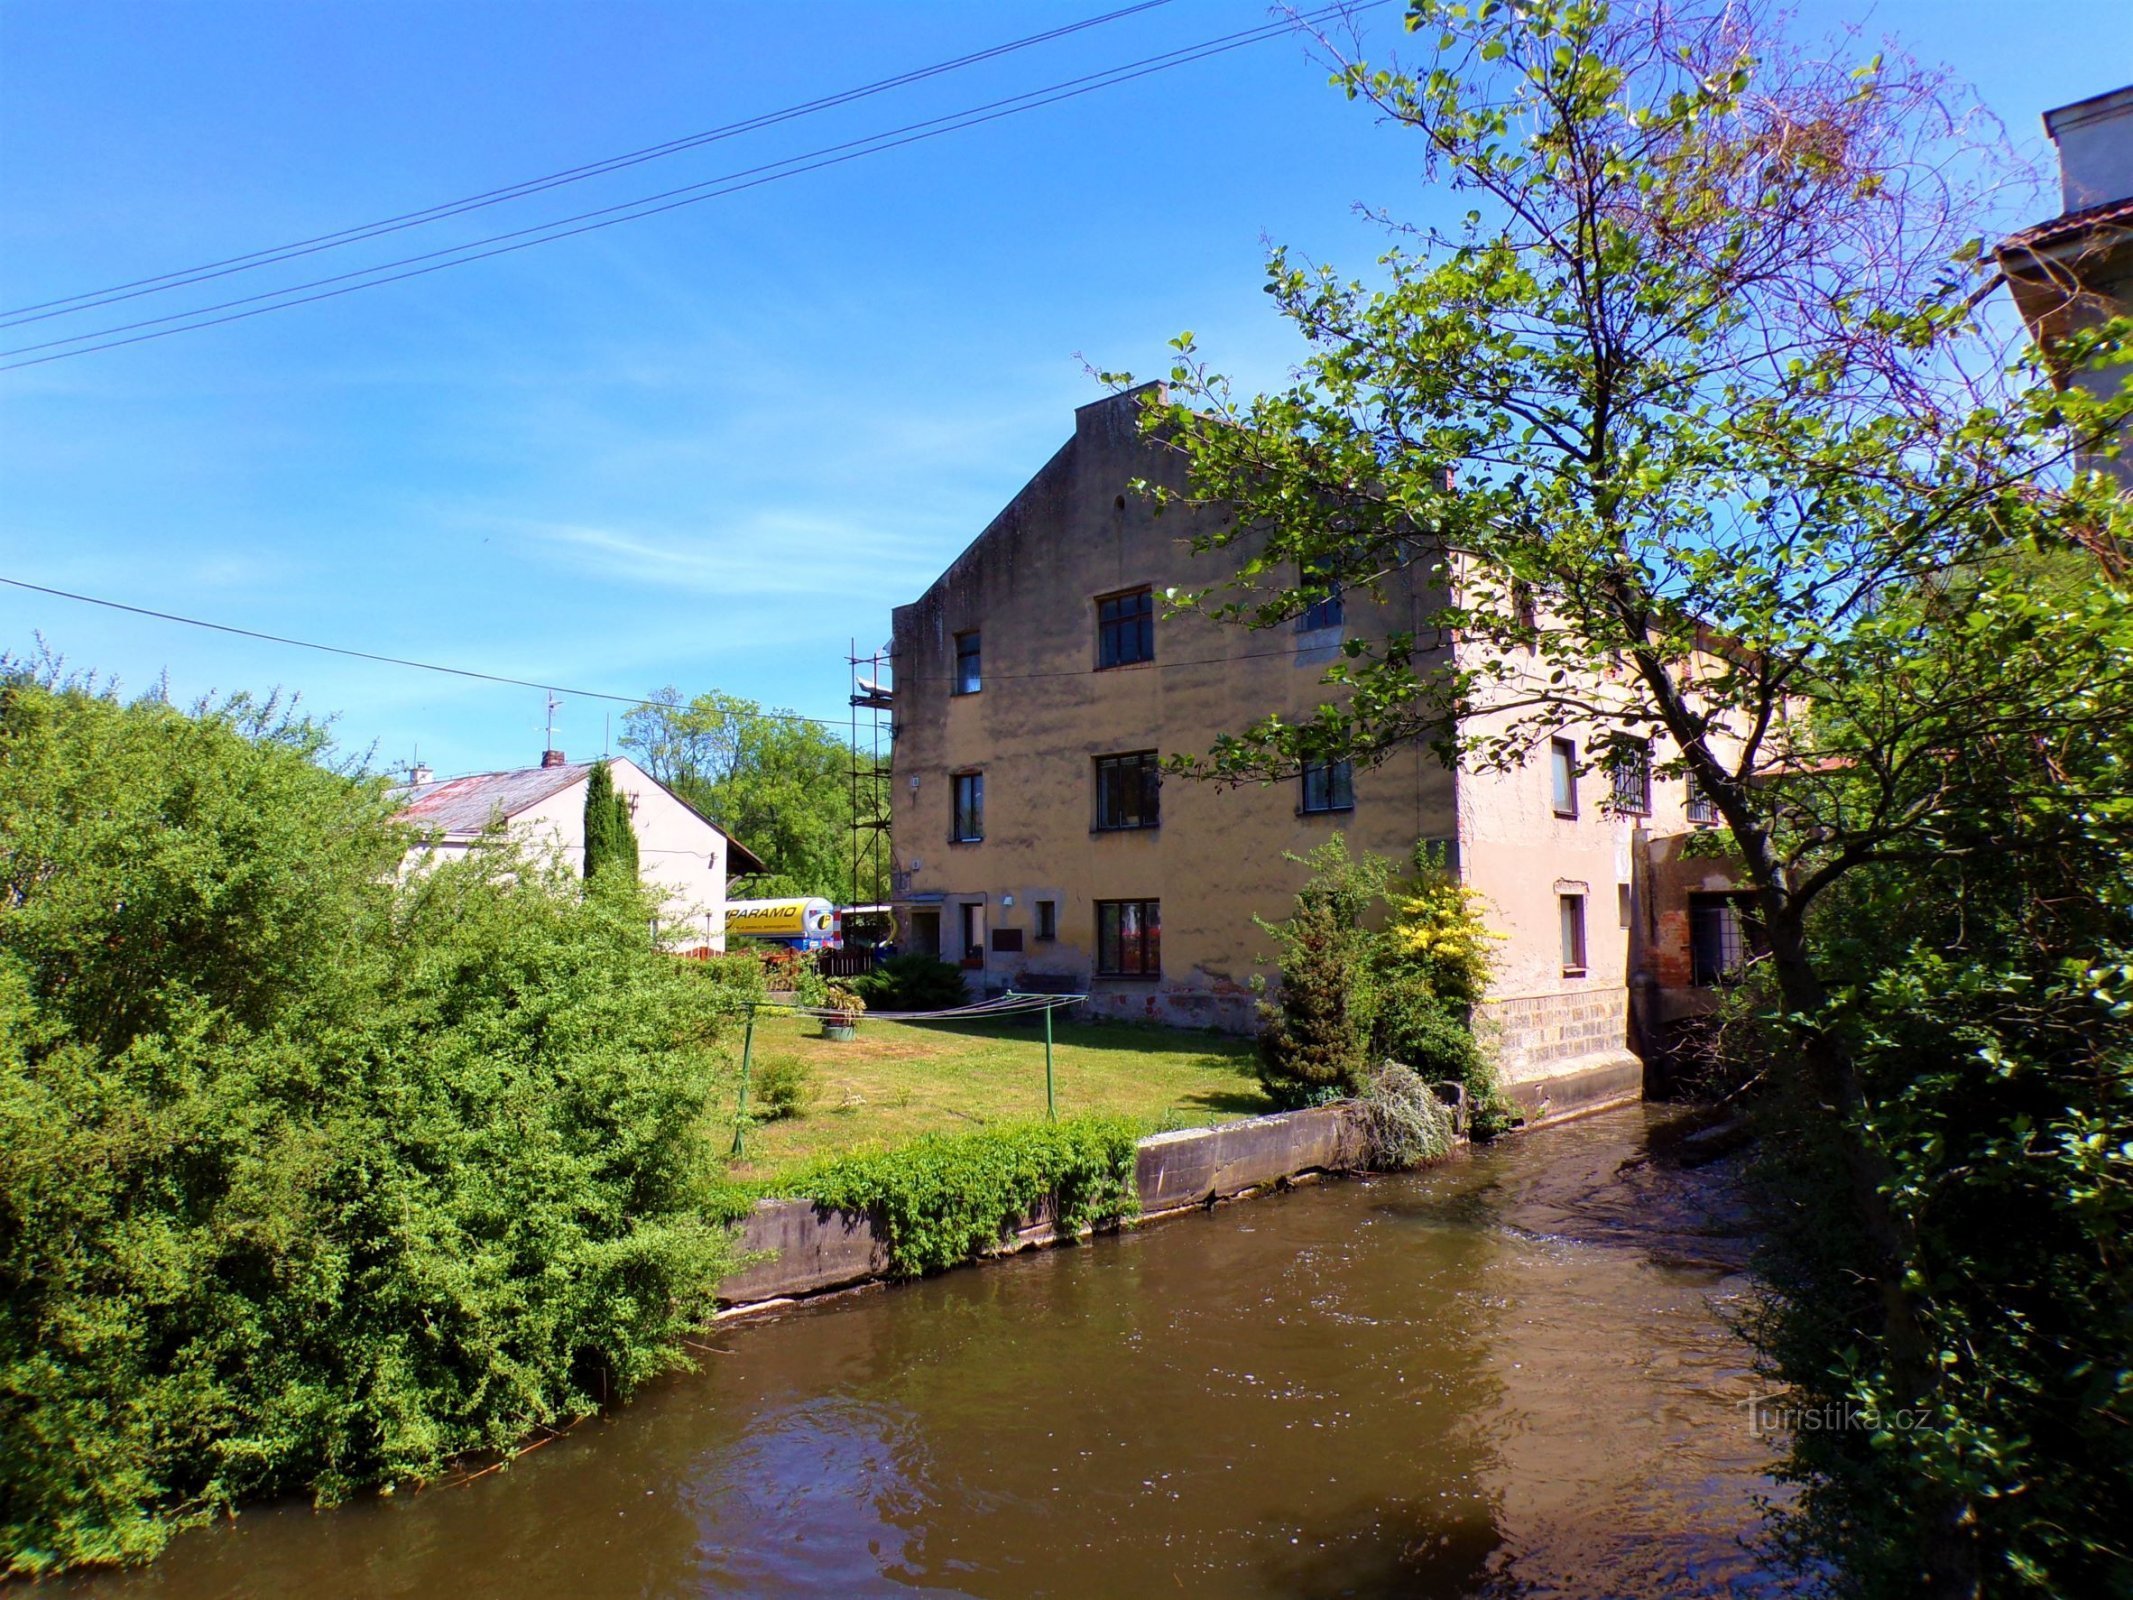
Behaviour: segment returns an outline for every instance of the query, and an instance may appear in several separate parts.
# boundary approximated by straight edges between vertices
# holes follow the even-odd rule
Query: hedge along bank
[[[1359,1105],[1346,1102],[1136,1139],[1128,1118],[1082,1117],[925,1138],[894,1152],[843,1158],[780,1185],[787,1194],[758,1201],[743,1218],[735,1242],[756,1261],[721,1285],[719,1297],[731,1312],[886,1278],[910,1277],[980,1258],[1191,1209],[1311,1173],[1362,1170],[1372,1163]]]

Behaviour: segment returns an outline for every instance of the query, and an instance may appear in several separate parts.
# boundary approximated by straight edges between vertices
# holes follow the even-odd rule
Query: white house
[[[410,865],[464,854],[495,820],[501,819],[511,833],[530,848],[554,851],[582,872],[586,786],[594,763],[568,761],[561,752],[550,750],[537,767],[436,780],[422,768],[400,792],[405,806],[399,818],[436,836],[410,856]],[[614,789],[627,800],[638,845],[641,880],[666,892],[667,913],[696,931],[688,943],[723,952],[728,873],[760,873],[764,863],[712,822],[626,758],[609,759]]]

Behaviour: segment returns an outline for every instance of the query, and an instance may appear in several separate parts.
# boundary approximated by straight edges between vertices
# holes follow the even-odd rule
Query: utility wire
[[[0,312],[0,327],[38,321],[236,273],[422,225],[648,162],[855,102],[1171,4],[1171,0],[1144,0],[1132,5],[833,94],[655,145],[403,214],[205,264]]]
[[[1,585],[154,619],[307,650],[514,687],[537,689],[573,697],[641,707],[664,704],[647,696],[626,696],[524,679],[309,641],[175,614],[0,576]],[[838,728],[847,728],[850,718],[821,718],[781,711],[776,715]]]
[[[1047,106],[1293,32],[1296,27],[1373,8],[1390,0],[1345,0],[1316,12],[1238,32],[1015,96],[662,193],[396,261],[170,315],[1,351],[0,367],[0,371],[15,370],[249,318],[459,266],[692,205]]]

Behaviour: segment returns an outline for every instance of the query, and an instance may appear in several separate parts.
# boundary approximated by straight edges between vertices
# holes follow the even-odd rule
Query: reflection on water
[[[1520,1139],[1420,1175],[1318,1186],[1097,1242],[719,1328],[708,1336],[700,1369],[467,1486],[316,1513],[277,1506],[183,1538],[149,1571],[79,1585],[108,1596],[453,1595],[1042,1596],[1679,1596],[1754,1591],[1762,1574],[1746,1546],[1768,1462],[1736,1404],[1753,1386],[1723,1313],[1745,1288],[1726,1161],[1687,1170],[1648,1153],[1668,1114],[1636,1108]]]

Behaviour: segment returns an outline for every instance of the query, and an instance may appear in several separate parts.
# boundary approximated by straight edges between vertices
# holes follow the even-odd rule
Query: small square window
[[[1586,943],[1585,896],[1576,894],[1559,895],[1559,909],[1562,971],[1566,975],[1582,975],[1586,969]]]
[[[1557,738],[1551,741],[1550,767],[1552,803],[1555,814],[1562,817],[1578,816],[1577,791],[1578,758],[1576,744],[1573,740]]]
[[[983,796],[983,773],[956,774],[953,779],[953,824],[952,839],[956,842],[980,842],[984,837]]]
[[[1153,660],[1155,656],[1153,599],[1150,589],[1142,589],[1101,599],[1098,603],[1099,641],[1098,668],[1107,668]]]
[[[1301,810],[1305,814],[1351,811],[1354,807],[1352,764],[1347,758],[1330,762],[1304,762],[1301,771],[1302,794]]]
[[[1096,828],[1101,831],[1148,829],[1159,826],[1160,767],[1156,751],[1144,751],[1124,755],[1100,757],[1095,762],[1096,798]]]
[[[1720,817],[1717,807],[1705,791],[1695,774],[1692,770],[1686,777],[1686,816],[1691,823],[1708,824],[1719,822]]]
[[[1057,940],[1057,902],[1052,900],[1038,900],[1035,904],[1036,927],[1035,938],[1042,943]]]
[[[956,661],[953,692],[959,695],[978,693],[981,687],[981,634],[973,631],[955,635]]]

